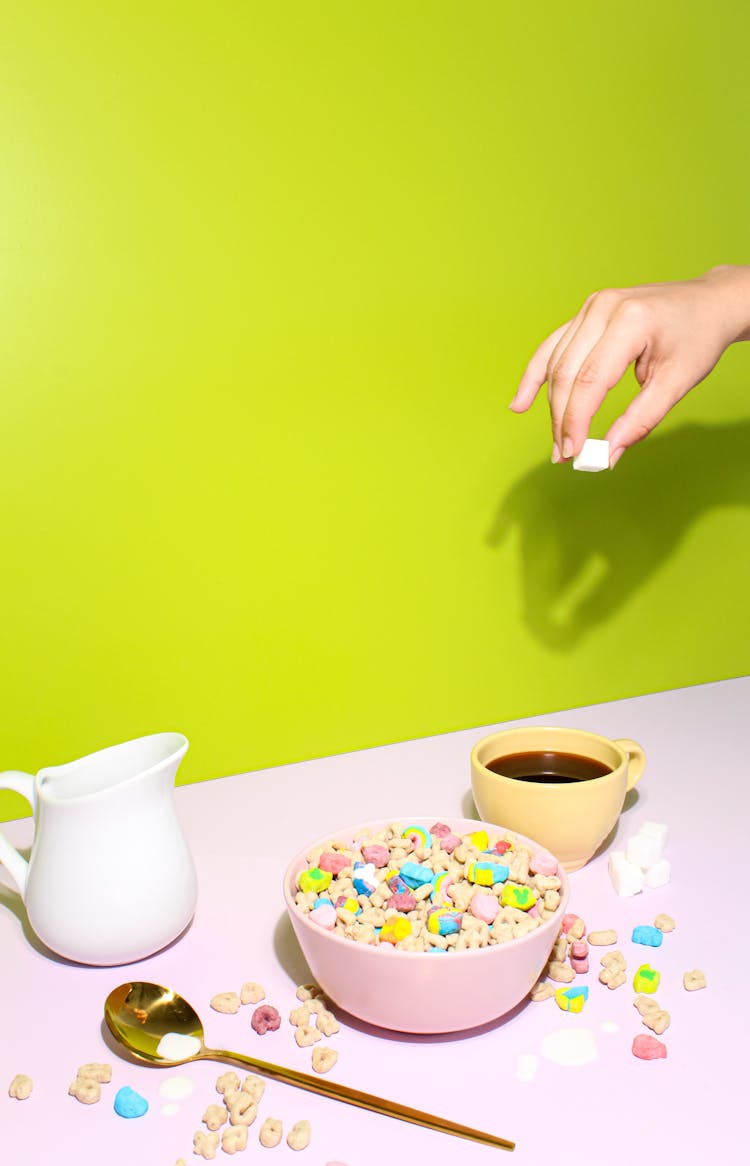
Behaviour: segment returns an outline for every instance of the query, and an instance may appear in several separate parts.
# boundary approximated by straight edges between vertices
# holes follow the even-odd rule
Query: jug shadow
[[[448,1043],[499,1030],[519,1016],[530,1002],[526,999],[497,1019],[473,1028],[456,1032],[430,1034],[401,1032],[378,1027],[361,1020],[334,1004],[334,1014],[343,1018],[347,1027],[367,1035],[399,1043],[421,1044]],[[295,984],[311,982],[314,978],[303,955],[288,917],[285,913],[279,920],[274,931],[274,950],[280,964]]]
[[[519,532],[524,623],[537,640],[559,652],[576,645],[613,616],[666,561],[702,513],[717,507],[750,507],[750,421],[717,425],[691,424],[651,437],[626,453],[613,472],[593,475],[545,463],[524,474],[501,499],[485,542],[490,548],[499,548],[515,527]],[[696,606],[704,597],[696,590]]]

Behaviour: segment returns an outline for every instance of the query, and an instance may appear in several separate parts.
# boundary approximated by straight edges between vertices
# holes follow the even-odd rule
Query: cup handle
[[[614,743],[618,746],[627,754],[629,759],[628,766],[628,777],[626,790],[630,791],[636,785],[642,775],[645,768],[645,754],[643,749],[638,743],[631,739],[615,739]]]
[[[7,869],[17,886],[22,898],[24,898],[28,873],[28,863],[0,831],[0,861]],[[8,789],[18,793],[26,799],[34,810],[34,776],[18,771],[7,771],[0,774],[0,789]]]

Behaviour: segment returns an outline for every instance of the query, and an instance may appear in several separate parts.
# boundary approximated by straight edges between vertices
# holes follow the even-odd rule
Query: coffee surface
[[[593,758],[581,755],[555,751],[531,751],[502,756],[486,764],[486,768],[497,774],[521,781],[549,784],[567,784],[599,778],[612,772],[612,768]]]

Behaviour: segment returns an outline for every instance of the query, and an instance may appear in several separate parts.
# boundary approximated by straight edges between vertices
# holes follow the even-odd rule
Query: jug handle
[[[28,863],[0,831],[0,861],[7,869],[17,886],[22,898],[24,898],[28,873]],[[34,810],[34,776],[18,771],[7,771],[0,773],[0,789],[8,789],[18,793],[28,801]]]

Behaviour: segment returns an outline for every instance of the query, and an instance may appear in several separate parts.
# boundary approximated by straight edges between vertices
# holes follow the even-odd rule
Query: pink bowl
[[[471,1028],[497,1019],[523,1000],[541,974],[560,929],[569,896],[569,879],[560,865],[558,875],[562,881],[560,905],[554,915],[524,937],[482,949],[449,952],[444,955],[396,950],[392,945],[373,946],[357,943],[336,933],[325,931],[310,922],[294,903],[297,875],[308,866],[306,854],[334,838],[349,843],[365,828],[376,832],[395,821],[429,828],[436,818],[392,816],[333,831],[307,845],[290,863],[284,875],[283,891],[289,917],[314,979],[336,1005],[364,1021],[383,1028],[412,1033],[444,1033]],[[504,828],[474,820],[451,818],[445,820],[459,836],[484,828],[493,836],[503,836]],[[514,831],[517,841],[536,851],[541,845]]]

